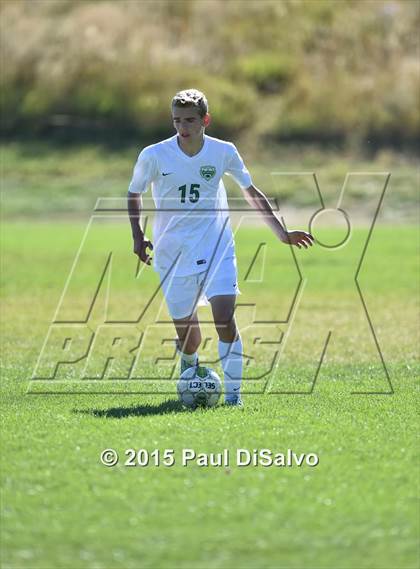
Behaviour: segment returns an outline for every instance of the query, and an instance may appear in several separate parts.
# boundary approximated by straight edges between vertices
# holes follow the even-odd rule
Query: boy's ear
[[[203,118],[204,122],[204,126],[207,127],[208,127],[211,121],[211,117],[210,114],[207,113]]]

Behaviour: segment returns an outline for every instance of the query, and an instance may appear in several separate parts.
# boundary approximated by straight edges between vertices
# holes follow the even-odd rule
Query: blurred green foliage
[[[132,132],[145,138],[154,138],[168,132],[169,102],[177,90],[194,86],[208,94],[215,136],[243,136],[281,140],[338,140],[358,144],[369,139],[381,143],[413,143],[420,132],[418,36],[420,25],[420,3],[408,0],[341,1],[295,0],[254,1],[184,0],[128,1],[15,0],[2,2],[0,10],[2,44],[1,95],[2,132],[10,135],[19,132],[43,133],[51,127],[78,128],[82,131]]]

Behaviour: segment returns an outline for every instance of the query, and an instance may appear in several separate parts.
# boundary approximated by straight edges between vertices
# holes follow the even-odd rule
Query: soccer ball
[[[212,407],[216,405],[221,395],[222,388],[220,379],[216,372],[209,368],[201,366],[195,366],[189,368],[183,372],[177,384],[177,390],[180,401],[187,407],[194,409],[198,407]]]

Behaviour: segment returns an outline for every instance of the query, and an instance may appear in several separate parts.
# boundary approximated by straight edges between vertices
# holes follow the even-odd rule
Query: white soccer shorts
[[[161,286],[163,291],[170,315],[174,319],[186,318],[192,314],[198,306],[208,305],[211,298],[218,295],[236,295],[241,294],[238,286],[237,277],[237,265],[235,257],[227,257],[209,269],[208,275],[206,271],[187,276],[179,277],[169,275],[165,279],[165,274],[160,273]]]

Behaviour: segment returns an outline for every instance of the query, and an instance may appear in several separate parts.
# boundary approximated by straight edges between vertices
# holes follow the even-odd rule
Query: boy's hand
[[[282,242],[287,243],[285,244],[295,245],[299,248],[303,247],[306,249],[314,244],[314,238],[311,234],[304,231],[288,231],[282,238]]]
[[[140,260],[150,266],[152,258],[148,254],[146,249],[149,248],[153,251],[153,246],[151,242],[143,237],[145,236],[141,236],[134,238],[134,245],[133,252],[138,256]]]

